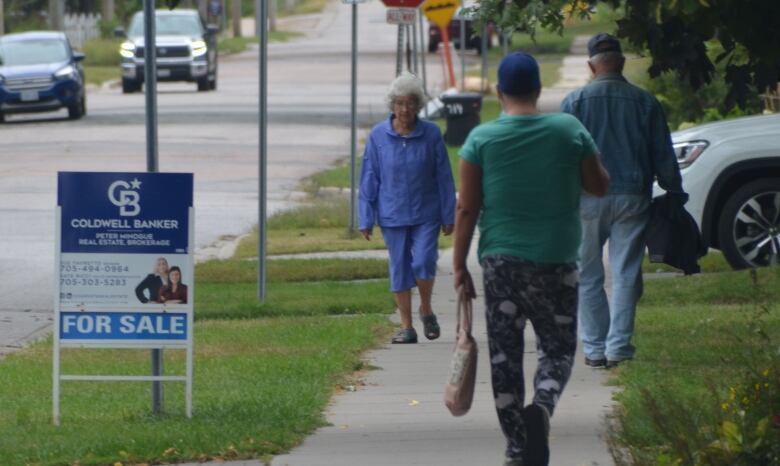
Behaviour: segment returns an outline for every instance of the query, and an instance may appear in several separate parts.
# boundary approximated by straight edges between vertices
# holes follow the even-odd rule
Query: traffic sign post
[[[447,66],[449,82],[449,87],[455,87],[456,83],[451,54],[448,27],[459,5],[453,0],[426,0],[422,5],[421,9],[424,15],[440,29],[442,37],[442,44],[445,62]]]

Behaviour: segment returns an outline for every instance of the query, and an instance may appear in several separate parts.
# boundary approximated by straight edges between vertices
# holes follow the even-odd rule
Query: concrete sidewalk
[[[330,425],[317,431],[289,454],[274,457],[271,466],[339,466],[350,465],[393,466],[398,464],[427,466],[462,465],[501,465],[503,461],[504,439],[495,414],[491,389],[480,268],[472,256],[469,266],[478,289],[479,298],[475,302],[475,335],[480,349],[476,395],[472,410],[462,418],[452,417],[443,404],[442,397],[455,335],[455,294],[452,283],[452,253],[446,250],[440,259],[433,305],[442,326],[442,338],[432,342],[422,339],[418,345],[386,345],[365,355],[366,363],[374,367],[357,390],[337,395],[325,414]],[[611,408],[612,390],[605,385],[607,371],[589,369],[582,363],[584,355],[578,353],[571,378],[558,406],[551,428],[551,466],[613,465],[604,440],[605,425],[604,418]],[[530,324],[526,333],[526,380],[528,401],[532,395],[532,379],[536,364],[535,340]],[[261,466],[261,460],[220,463],[226,466]]]

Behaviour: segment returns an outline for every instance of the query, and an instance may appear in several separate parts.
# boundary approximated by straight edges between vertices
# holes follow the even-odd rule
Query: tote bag
[[[477,345],[472,335],[472,321],[473,317],[472,300],[465,295],[464,287],[459,287],[458,292],[456,343],[451,361],[449,378],[445,386],[444,397],[445,404],[453,416],[461,416],[466,414],[471,406],[475,389],[477,356]]]

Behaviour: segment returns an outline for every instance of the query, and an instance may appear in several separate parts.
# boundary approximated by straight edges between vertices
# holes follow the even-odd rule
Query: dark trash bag
[[[706,255],[707,249],[703,242],[699,228],[694,219],[684,208],[685,196],[666,194],[653,199],[650,212],[650,220],[645,235],[650,261],[654,263],[664,263],[683,271],[685,275],[700,273],[698,259]]]

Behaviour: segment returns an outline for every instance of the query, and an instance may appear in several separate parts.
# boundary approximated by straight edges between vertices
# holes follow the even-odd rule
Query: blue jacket
[[[429,222],[437,222],[443,225],[454,225],[455,189],[448,155],[439,127],[428,121],[418,120],[415,129],[404,138],[392,128],[392,116],[374,127],[370,133],[365,148],[362,165],[359,195],[359,229],[370,229],[376,224],[385,227],[411,226]]]
[[[651,194],[653,181],[656,177],[661,188],[673,193],[682,193],[682,182],[669,131],[662,107],[651,94],[631,84],[619,74],[599,76],[586,86],[569,94],[561,104],[561,111],[572,114],[579,119],[591,134],[600,151],[600,158],[610,176],[609,194]]]

